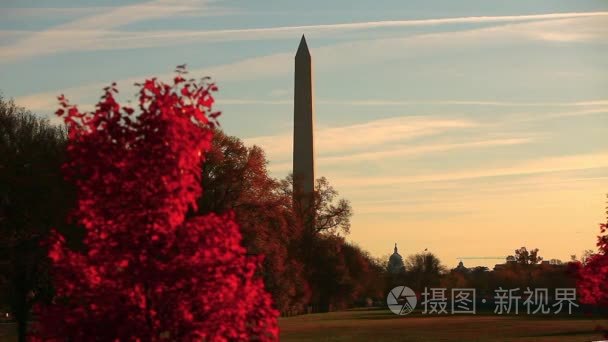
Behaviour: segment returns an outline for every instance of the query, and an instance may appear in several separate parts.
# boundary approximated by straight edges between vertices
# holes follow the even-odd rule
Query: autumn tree
[[[243,243],[249,254],[265,256],[261,273],[268,291],[272,294],[278,309],[285,315],[304,312],[310,296],[309,286],[303,264],[297,255],[297,248],[301,235],[300,227],[296,222],[290,206],[284,205],[291,200],[280,189],[280,182],[269,175],[264,151],[258,146],[247,147],[239,138],[227,135],[220,130],[216,130],[202,170],[202,180],[205,191],[199,202],[199,213],[233,211],[240,226],[243,237]]]
[[[220,113],[211,112],[212,94],[217,88],[206,79],[197,82],[183,79],[184,70],[178,67],[178,74],[170,85],[153,78],[140,84],[138,114],[133,108],[121,106],[115,99],[115,84],[107,88],[94,112],[82,113],[61,95],[58,113],[69,127],[68,160],[64,165],[65,176],[78,187],[78,201],[71,218],[86,229],[85,254],[65,248],[63,237],[59,233],[51,243],[49,255],[53,262],[53,274],[57,291],[54,305],[41,307],[37,337],[46,340],[162,340],[275,340],[278,336],[276,312],[260,278],[254,276],[262,257],[247,255],[241,244],[241,235],[232,213],[197,215],[187,215],[197,209],[197,200],[201,194],[201,163],[211,147],[215,117]]]
[[[584,265],[586,264],[588,260],[592,260],[590,259],[597,253],[593,250],[591,249],[587,249],[585,250],[584,250],[581,256],[581,260],[580,262]]]
[[[585,260],[585,264],[581,266],[578,273],[579,279],[577,285],[581,303],[596,305],[604,308],[608,308],[608,234],[608,223],[603,223],[600,226],[600,234],[597,241],[598,253],[592,254]],[[603,328],[604,336],[608,337],[608,328]],[[607,206],[606,211],[608,217],[608,208]],[[605,220],[608,222],[608,218]]]
[[[249,253],[255,255],[262,254],[266,256],[261,271],[268,291],[272,294],[278,309],[285,315],[304,312],[310,301],[311,287],[316,288],[315,293],[327,292],[330,287],[319,285],[323,278],[320,270],[329,265],[334,265],[329,254],[321,253],[312,258],[312,248],[325,251],[320,245],[328,243],[320,240],[341,233],[349,233],[351,209],[347,200],[337,198],[338,193],[324,177],[316,181],[315,203],[316,225],[313,230],[307,231],[301,210],[293,200],[292,186],[293,181],[291,176],[279,181],[268,174],[266,157],[263,150],[257,146],[246,146],[239,138],[229,136],[218,130],[215,134],[202,171],[202,179],[205,192],[199,201],[199,214],[211,211],[221,212],[233,210],[243,233],[243,243]],[[321,255],[328,258],[321,260]]]
[[[339,308],[345,308],[354,305],[369,305],[369,300],[384,300],[386,295],[383,273],[385,272],[382,262],[376,259],[356,244],[347,242],[343,244],[341,254],[349,274],[342,280],[342,296],[338,296],[334,301],[335,306]]]

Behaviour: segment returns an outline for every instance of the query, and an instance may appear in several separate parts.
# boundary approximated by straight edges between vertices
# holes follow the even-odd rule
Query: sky
[[[305,34],[313,60],[316,127],[316,176],[325,176],[354,209],[349,239],[376,256],[388,256],[396,242],[403,256],[429,249],[448,267],[454,267],[462,257],[466,266],[492,266],[521,246],[540,249],[540,256],[565,260],[595,246],[600,222],[604,222],[608,183],[608,1],[517,0],[391,1],[314,0],[306,1],[164,0],[150,1],[0,0],[0,92],[20,105],[58,122],[52,114],[57,108],[56,96],[62,93],[83,109],[93,108],[103,87],[116,80],[123,100],[135,100],[133,83],[154,76],[169,79],[175,66],[186,62],[192,77],[211,76],[221,89],[216,98],[223,130],[266,149],[271,175],[283,178],[291,170],[294,58],[301,35]]]

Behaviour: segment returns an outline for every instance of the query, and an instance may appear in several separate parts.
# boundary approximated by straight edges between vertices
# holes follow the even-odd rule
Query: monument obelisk
[[[313,79],[312,70],[312,63],[311,56],[304,36],[303,34],[295,58],[294,106],[294,129],[293,152],[293,185],[294,201],[298,201],[303,211],[306,226],[314,225],[314,216],[311,210],[312,196],[314,189],[315,176],[314,139]]]

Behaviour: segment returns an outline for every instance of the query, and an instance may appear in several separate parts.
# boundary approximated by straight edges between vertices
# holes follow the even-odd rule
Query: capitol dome
[[[404,262],[402,257],[398,252],[397,244],[395,242],[394,252],[390,257],[388,263],[388,272],[394,274],[401,273],[405,272],[405,267]]]

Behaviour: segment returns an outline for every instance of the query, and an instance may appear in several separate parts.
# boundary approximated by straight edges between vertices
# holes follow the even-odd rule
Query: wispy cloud
[[[190,75],[211,75],[215,80],[219,79],[220,83],[234,81],[246,81],[273,76],[288,74],[293,66],[288,62],[293,60],[293,53],[281,53],[260,57],[245,59],[235,63],[219,65],[201,69],[190,70]],[[21,96],[16,99],[19,104],[32,110],[48,112],[53,111],[57,108],[57,99],[58,94],[64,94],[74,103],[80,103],[84,101],[89,101],[101,94],[100,90],[112,81],[99,82]],[[116,80],[123,93],[129,93],[129,88],[134,90],[133,84],[141,81],[151,76],[139,76]],[[220,96],[217,103],[236,104],[253,104],[251,100],[228,99],[224,101]],[[174,75],[170,73],[155,75],[158,79],[170,80]],[[257,104],[276,104],[275,101],[260,100]]]
[[[460,149],[471,149],[525,144],[533,142],[536,139],[530,138],[506,138],[504,139],[495,139],[448,143],[412,146],[408,147],[378,151],[348,154],[339,156],[335,156],[323,157],[319,159],[319,164],[325,164],[349,162],[371,161],[399,157],[407,157],[423,155],[427,155],[431,153],[444,152]]]
[[[143,3],[110,8],[109,10],[103,10],[99,13],[74,20],[68,23],[56,26],[44,31],[35,32],[24,39],[10,45],[0,48],[0,60],[6,62],[21,58],[43,55],[51,53],[71,51],[85,49],[104,39],[108,30],[136,22],[175,15],[181,13],[186,13],[204,6],[208,2],[203,0],[189,0],[185,1],[167,0],[156,0]]]
[[[591,115],[604,114],[608,114],[608,105],[600,105],[596,108],[591,108],[580,110],[557,112],[533,113],[519,113],[512,115],[507,115],[509,121],[514,122],[530,122],[548,120],[557,118],[578,117]]]
[[[10,39],[21,39],[27,37],[32,32],[21,30],[0,30],[0,38],[3,42],[0,42],[0,46],[9,44],[7,41]]]
[[[528,24],[525,31],[520,31],[532,39],[550,42],[587,42],[594,41],[598,39],[604,41],[608,32],[607,23],[605,15],[600,16],[583,18],[579,20],[575,18],[571,18],[562,20],[555,20],[559,25],[554,25],[550,21],[544,22],[533,22]]]
[[[468,128],[478,126],[475,122],[463,119],[452,119],[410,116],[376,120],[347,126],[318,129],[316,133],[318,148],[327,154],[342,153],[363,148],[368,148],[396,141],[405,141],[424,136],[437,134],[450,130]],[[292,134],[287,134],[280,135],[245,138],[246,143],[263,147],[272,160],[283,160],[289,158],[292,151]]]
[[[417,105],[436,105],[459,106],[477,106],[500,107],[578,107],[601,106],[608,107],[608,100],[573,101],[567,102],[537,102],[515,101],[494,101],[472,100],[402,100],[380,99],[369,99],[347,100],[316,98],[315,104],[349,106],[398,107]],[[249,99],[219,99],[218,104],[243,105],[254,105],[258,104],[265,105],[293,105],[292,99],[271,99],[267,100]],[[287,90],[281,90],[281,94],[289,91]],[[273,96],[279,92],[272,91]]]
[[[578,116],[602,113],[608,111],[608,100],[595,100],[562,102],[558,101],[554,102],[497,101],[453,100],[400,100],[378,99],[342,100],[317,98],[314,104],[321,105],[352,106],[357,107],[361,106],[378,107],[403,107],[419,105],[477,107],[538,107],[542,108],[563,107],[579,107],[588,109],[573,111],[555,112],[548,114],[538,115],[534,113],[521,113],[517,115],[523,121],[533,121],[556,117]],[[97,84],[70,88],[53,92],[47,92],[17,97],[17,102],[31,110],[42,112],[51,112],[57,109],[56,95],[64,92],[68,97],[77,101],[89,94],[98,94],[106,84]],[[269,106],[293,106],[293,99],[251,99],[223,98],[219,95],[215,105],[248,106],[254,105]],[[130,85],[144,78],[133,78],[128,80],[123,80],[118,83]],[[282,95],[289,90],[271,91],[272,94]]]
[[[7,61],[30,56],[35,56],[62,51],[137,48],[161,46],[207,41],[290,39],[304,32],[309,35],[326,35],[330,33],[339,34],[348,31],[384,28],[400,28],[454,24],[505,23],[524,22],[528,26],[509,26],[512,35],[524,36],[530,39],[553,41],[574,41],[591,39],[602,35],[607,29],[597,32],[603,26],[584,27],[572,26],[572,19],[581,19],[606,18],[608,12],[578,12],[523,15],[466,17],[364,22],[314,25],[201,31],[147,31],[143,32],[123,31],[113,31],[112,29],[134,21],[147,20],[165,16],[201,11],[200,2],[173,3],[167,0],[158,0],[150,3],[119,7],[100,14],[91,16],[35,34],[7,48],[0,49],[0,57]],[[570,28],[567,32],[542,23],[560,21],[559,19],[571,21],[562,21],[560,25],[568,24]],[[529,30],[522,31],[524,27]]]
[[[515,101],[494,101],[472,100],[389,100],[375,99],[353,100],[325,100],[321,99],[316,103],[325,104],[361,106],[394,106],[423,105],[476,106],[509,107],[563,107],[602,106],[608,106],[608,100],[579,101],[563,102],[537,102]]]
[[[503,139],[493,139],[459,142],[411,146],[396,148],[376,147],[376,150],[367,152],[351,152],[345,151],[337,156],[321,156],[316,159],[317,164],[324,167],[334,164],[343,164],[348,163],[386,160],[398,158],[401,160],[408,158],[422,156],[428,156],[431,154],[459,150],[463,150],[527,144],[535,141],[535,138],[507,138]],[[284,173],[292,170],[292,164],[288,162],[271,163],[271,170],[276,173]]]
[[[2,8],[2,13],[0,17],[11,18],[19,17],[20,19],[27,18],[31,19],[33,17],[43,17],[48,18],[49,16],[56,17],[67,17],[97,14],[115,9],[112,7],[106,7],[92,6],[90,7],[14,7]]]
[[[423,213],[431,217],[442,217],[445,210],[458,212],[479,213],[500,207],[502,203],[517,204],[530,207],[551,206],[569,204],[581,195],[595,194],[599,200],[603,195],[597,186],[603,184],[608,185],[608,177],[581,177],[574,174],[565,176],[561,173],[555,174],[532,175],[503,181],[497,184],[485,182],[475,182],[475,191],[471,191],[471,182],[450,182],[452,186],[448,188],[444,187],[433,189],[433,183],[417,184],[407,184],[402,187],[393,188],[399,195],[385,193],[385,199],[376,200],[368,198],[370,189],[365,187],[353,191],[349,194],[354,197],[353,204],[356,209],[357,214],[371,214],[388,213],[407,214]]]
[[[608,30],[608,25],[604,25],[604,12],[593,12],[591,17],[586,17],[581,14],[567,14],[582,16],[569,19],[548,20],[541,22],[528,22],[467,30],[422,34],[405,37],[348,42],[315,48],[313,52],[316,72],[323,72],[373,63],[380,63],[405,53],[410,57],[416,54],[437,53],[447,49],[479,44],[485,45],[502,44],[506,41],[518,42],[522,39],[540,39],[539,32],[551,32],[563,30],[564,25],[575,31],[586,32],[586,30]],[[192,75],[210,75],[221,84],[233,81],[243,82],[252,80],[284,76],[293,72],[293,51],[245,59],[232,63],[190,70]],[[608,99],[597,99],[580,102],[523,102],[450,99],[434,101],[381,99],[345,100],[324,99],[320,98],[317,103],[322,104],[369,106],[396,106],[422,104],[428,103],[450,105],[505,106],[582,106],[607,105]],[[112,80],[108,78],[107,82],[83,85],[64,89],[23,96],[18,99],[21,104],[35,110],[44,110],[48,112],[50,108],[56,108],[56,95],[63,92],[74,101],[91,101],[90,94],[99,94],[99,90]],[[75,45],[53,36],[62,34],[58,31],[47,36],[41,33],[20,42],[18,48],[7,46],[0,48],[0,57],[4,54],[18,54],[25,49],[33,53],[44,50],[48,40],[64,42],[56,44]],[[243,104],[286,105],[291,100],[273,99],[266,100],[232,99],[223,99],[219,96],[218,104]],[[132,22],[161,15],[158,11],[150,10],[148,14],[140,13],[131,18]],[[83,31],[101,19],[89,18],[69,25],[81,26]],[[115,80],[123,87],[142,80],[144,76]],[[104,24],[108,26],[119,25],[127,21],[119,18]],[[162,79],[170,79],[171,74],[157,75]],[[185,9],[178,7],[168,14]],[[83,32],[83,37],[91,38],[88,33]],[[58,47],[52,42],[53,49]],[[608,32],[602,36],[608,38]],[[125,10],[127,14],[133,10]]]
[[[554,183],[539,183],[528,187],[520,186],[513,186],[495,187],[489,191],[477,190],[469,193],[467,188],[460,192],[444,192],[439,196],[426,198],[416,197],[416,200],[410,201],[399,200],[386,203],[367,203],[357,200],[352,201],[357,215],[366,214],[394,213],[402,216],[417,215],[433,220],[440,218],[445,218],[444,214],[465,213],[469,215],[481,215],[485,212],[497,210],[501,204],[525,207],[529,209],[544,207],[569,207],[574,198],[593,193],[598,184],[608,184],[607,179],[594,179],[592,180],[565,180]],[[598,200],[602,198],[602,194],[598,190],[597,195]]]
[[[504,23],[505,22],[515,22],[541,20],[562,19],[588,17],[603,17],[608,16],[608,12],[570,12],[566,13],[557,13],[526,15],[496,16],[483,16],[440,18],[413,20],[392,20],[349,23],[329,24],[298,26],[289,26],[266,28],[240,29],[209,31],[192,32],[192,34],[205,35],[218,35],[250,33],[254,34],[282,32],[288,33],[289,37],[298,32],[323,31],[358,30],[393,27],[406,27],[429,26],[452,24]],[[167,34],[171,35],[173,33],[169,32]]]
[[[402,175],[398,176],[366,177],[334,177],[341,186],[355,186],[360,187],[432,182],[454,181],[493,177],[497,177],[540,174],[545,173],[604,168],[608,167],[608,152],[599,152],[597,153],[592,153],[552,157],[543,157],[533,160],[522,162],[516,165],[502,167],[480,168],[455,171],[443,173]]]
[[[148,31],[142,32],[108,31],[102,32],[102,37],[87,47],[101,49],[139,48],[191,43],[196,42],[207,42],[253,40],[290,39],[304,33],[311,37],[325,37],[329,34],[337,36],[346,32],[364,30],[371,30],[383,28],[401,28],[445,25],[449,24],[514,23],[526,22],[527,31],[520,30],[521,26],[508,26],[512,34],[520,35],[525,34],[529,39],[551,41],[575,41],[591,39],[599,36],[604,30],[597,31],[602,27],[589,26],[579,27],[574,25],[577,19],[596,20],[602,20],[608,16],[608,12],[588,12],[584,13],[565,13],[530,15],[471,17],[443,18],[435,19],[366,22],[297,26],[199,31]],[[555,24],[568,25],[571,29],[567,32],[555,28]],[[398,37],[403,35],[403,31],[396,31],[394,35]]]
[[[11,7],[3,8],[0,17],[24,19],[28,19],[40,17],[48,18],[49,17],[76,17],[90,15],[96,15],[117,10],[121,6],[91,6],[87,7]],[[159,11],[166,10],[165,6],[180,6],[187,10],[180,14],[180,16],[189,16],[230,15],[237,14],[241,15],[245,13],[237,9],[211,6],[205,8],[199,6],[200,1],[181,1],[181,3],[168,1],[162,3],[151,3],[147,5],[149,8],[156,7]]]
[[[608,177],[600,176],[606,168],[600,167],[599,168],[543,173],[526,174],[516,177],[496,177],[492,179],[482,178],[459,179],[436,182],[405,183],[388,188],[382,188],[381,196],[375,199],[367,197],[358,202],[374,204],[393,203],[412,203],[418,201],[428,201],[436,198],[438,194],[459,194],[460,199],[465,195],[470,195],[473,186],[476,193],[501,194],[526,190],[533,190],[553,188],[562,188],[592,185],[599,181],[608,183]],[[349,189],[350,194],[360,195],[369,193],[369,188]],[[411,194],[416,194],[415,198],[410,197]]]

